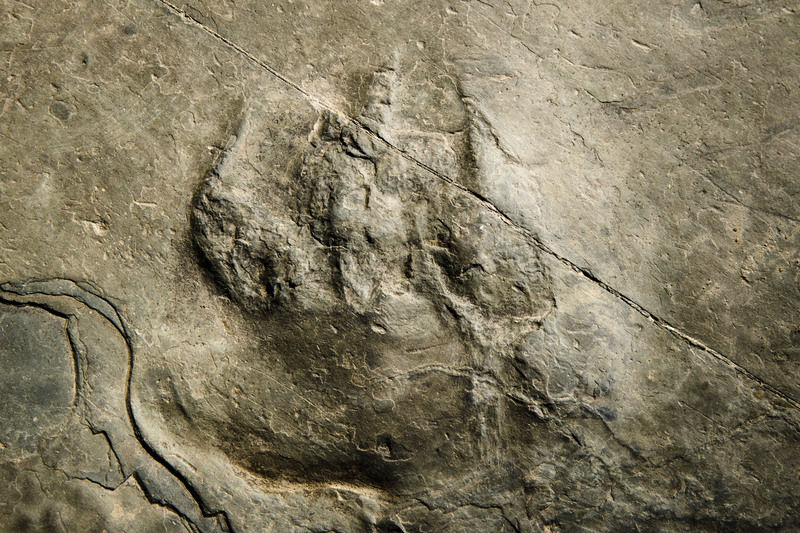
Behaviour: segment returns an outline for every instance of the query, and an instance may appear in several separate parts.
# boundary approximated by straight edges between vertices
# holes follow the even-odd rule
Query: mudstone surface
[[[133,0],[122,2],[2,2],[0,158],[0,531],[219,532],[656,532],[799,531],[800,518],[800,129],[800,11],[789,2],[737,2],[323,1]]]

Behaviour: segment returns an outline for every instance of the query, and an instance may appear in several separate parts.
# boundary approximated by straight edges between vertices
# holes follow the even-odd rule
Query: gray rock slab
[[[799,521],[800,422],[797,134],[800,26],[794,6],[773,2],[385,2],[136,0],[119,3],[8,2],[1,5],[0,220],[0,531],[277,531],[320,532],[795,531]]]

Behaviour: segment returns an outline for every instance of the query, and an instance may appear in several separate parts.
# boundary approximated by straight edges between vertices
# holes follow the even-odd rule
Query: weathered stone
[[[0,5],[3,101],[0,116],[0,531],[315,531],[320,532],[795,531],[800,518],[799,256],[797,143],[800,23],[794,6],[771,2],[453,2],[135,0],[122,3],[13,2]]]

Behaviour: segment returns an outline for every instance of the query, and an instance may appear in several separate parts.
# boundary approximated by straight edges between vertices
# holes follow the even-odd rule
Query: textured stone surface
[[[791,2],[314,1],[2,2],[1,6],[0,227],[0,531],[407,532],[796,531],[800,518],[800,219],[798,161],[800,12]]]

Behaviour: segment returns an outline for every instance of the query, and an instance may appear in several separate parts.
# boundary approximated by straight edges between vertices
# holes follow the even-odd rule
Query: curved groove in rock
[[[90,423],[93,431],[105,435],[113,453],[118,459],[127,479],[133,477],[149,502],[170,509],[188,522],[195,531],[206,533],[217,531],[224,533],[235,533],[226,511],[211,509],[187,477],[161,455],[144,437],[131,403],[131,395],[134,361],[134,353],[130,331],[115,305],[107,298],[97,293],[91,284],[60,278],[52,278],[3,283],[0,287],[0,303],[20,307],[31,307],[40,309],[66,320],[73,328],[77,328],[74,314],[64,310],[57,303],[37,300],[41,297],[62,299],[66,298],[79,303],[96,312],[112,325],[125,342],[127,353],[127,363],[124,392],[127,423],[138,444],[149,459],[164,469],[187,494],[197,507],[195,511],[158,495],[150,483],[171,483],[159,475],[158,466],[144,462],[141,457],[122,457],[117,445],[107,431]],[[78,355],[81,349],[77,331],[72,331],[68,336],[76,368],[76,380],[83,379],[83,365]],[[82,387],[76,390],[76,395],[81,395],[86,390]],[[103,390],[102,386],[98,387],[94,384],[96,389]],[[134,464],[127,467],[125,463]]]

